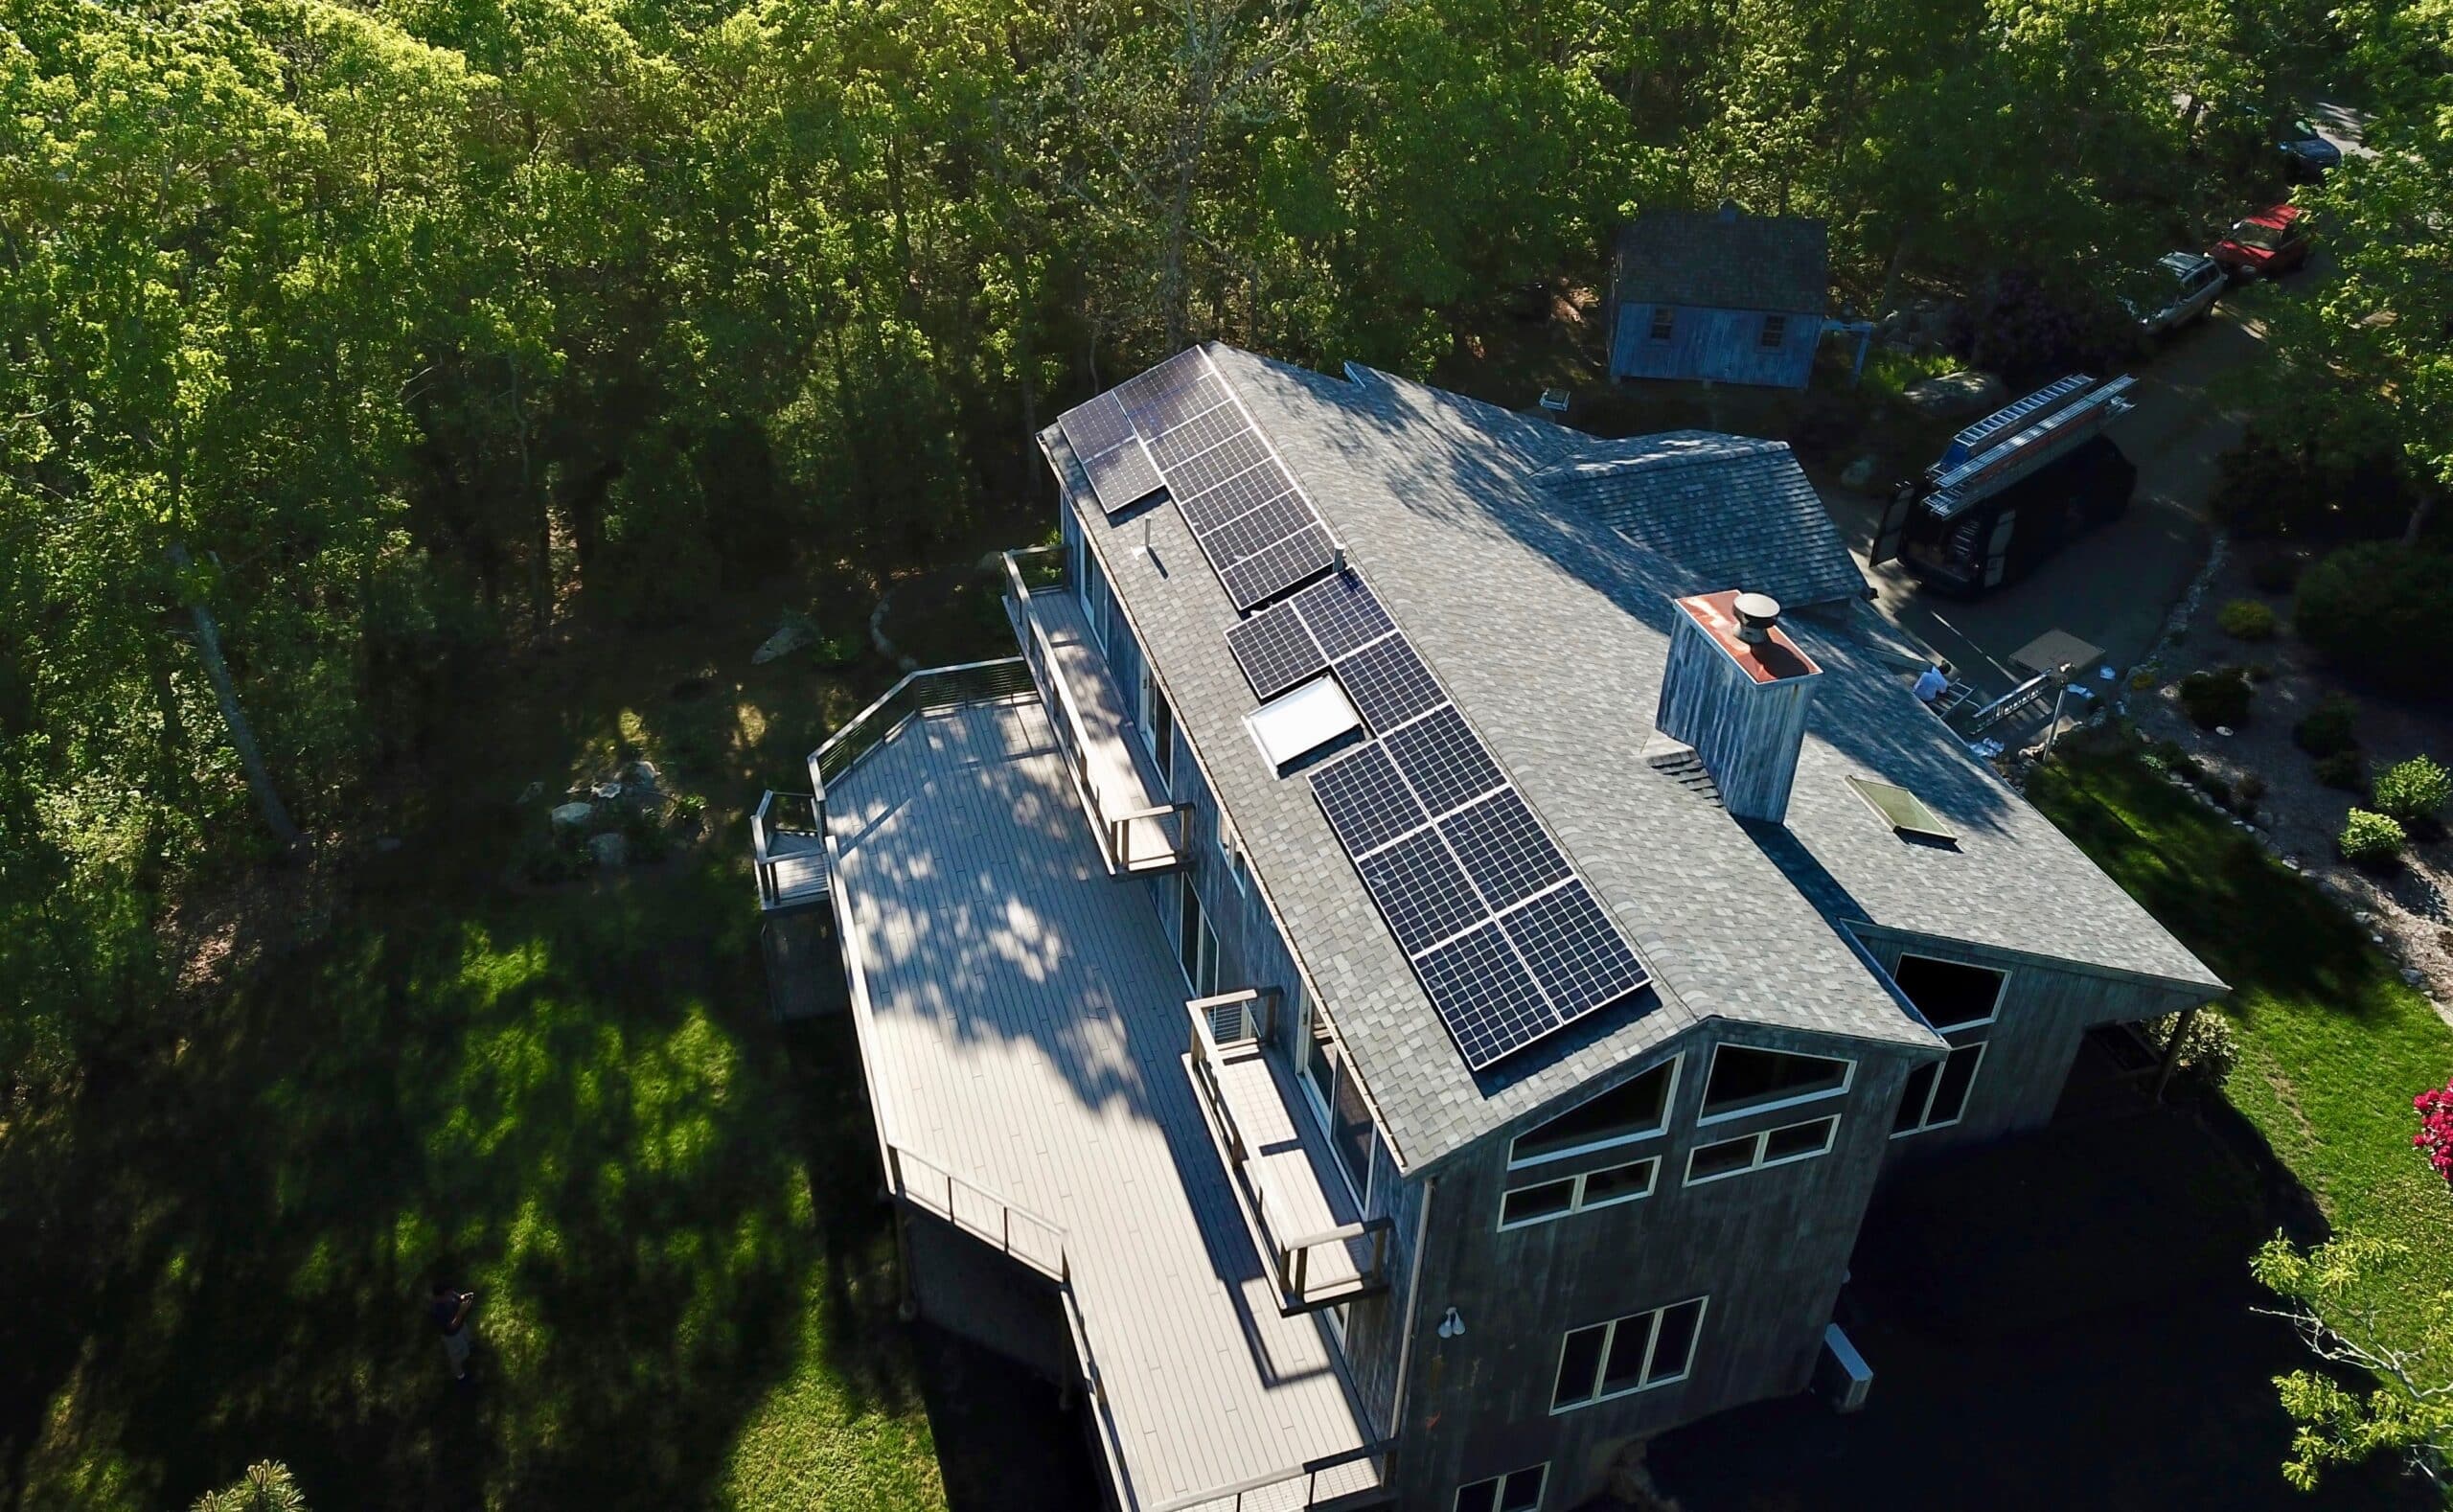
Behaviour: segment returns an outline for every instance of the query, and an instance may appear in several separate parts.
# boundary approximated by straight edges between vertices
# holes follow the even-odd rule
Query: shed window
[[[1785,314],[1775,313],[1765,315],[1759,337],[1759,346],[1766,350],[1777,350],[1784,344],[1787,318]]]
[[[1511,1144],[1509,1165],[1525,1165],[1643,1138],[1662,1132],[1679,1060],[1675,1057],[1518,1136]]]
[[[1708,1122],[1844,1093],[1851,1083],[1853,1061],[1795,1054],[1725,1043],[1715,1048],[1699,1121]]]
[[[1455,1502],[1456,1512],[1538,1512],[1544,1492],[1547,1467],[1546,1463],[1469,1483],[1459,1488]]]
[[[1895,984],[1937,1031],[1947,1032],[1991,1022],[2007,980],[2006,972],[1919,955],[1903,954],[1892,974]]]
[[[1667,307],[1655,306],[1651,312],[1649,335],[1652,341],[1664,342],[1671,340],[1674,327],[1674,310]]]
[[[1957,1124],[1964,1114],[1968,1097],[1986,1048],[1983,1042],[1953,1047],[1945,1061],[1919,1065],[1910,1073],[1891,1133],[1893,1138]]]

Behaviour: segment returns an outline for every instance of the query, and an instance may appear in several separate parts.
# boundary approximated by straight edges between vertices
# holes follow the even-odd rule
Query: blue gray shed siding
[[[1613,378],[1692,379],[1795,388],[1808,386],[1823,321],[1814,314],[1663,306],[1631,301],[1617,304],[1612,332],[1611,371]],[[1651,334],[1655,309],[1666,308],[1673,319],[1668,339],[1655,340]],[[1769,319],[1782,319],[1786,326],[1777,344],[1766,348],[1761,341]]]

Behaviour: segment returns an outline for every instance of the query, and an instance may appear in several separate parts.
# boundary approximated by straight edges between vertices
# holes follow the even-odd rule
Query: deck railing
[[[943,1219],[1061,1285],[1071,1280],[1064,1230],[1056,1225],[889,1141],[885,1149],[889,1187],[893,1195]]]
[[[1217,1059],[1225,1045],[1250,1045],[1255,1052],[1271,1038],[1281,995],[1276,988],[1261,988],[1187,1001],[1191,1025],[1190,1060],[1197,1087],[1220,1130],[1235,1187],[1248,1203],[1280,1293],[1282,1309],[1289,1313],[1313,1311],[1387,1288],[1387,1246],[1394,1226],[1388,1217],[1369,1218],[1294,1237],[1283,1236],[1268,1205],[1268,1188],[1252,1168],[1252,1153],[1226,1095]],[[1316,1297],[1310,1293],[1311,1255],[1333,1244],[1348,1250],[1357,1243],[1368,1243],[1370,1261],[1357,1266],[1356,1279]]]
[[[1391,1444],[1369,1444],[1265,1474],[1229,1485],[1159,1503],[1150,1512],[1248,1512],[1248,1508],[1269,1512],[1294,1512],[1321,1505],[1324,1496],[1331,1502],[1387,1485],[1387,1459]],[[1370,1479],[1367,1484],[1347,1485],[1345,1477],[1336,1478],[1327,1488],[1320,1485],[1323,1476],[1369,1461]],[[1287,1498],[1299,1485],[1302,1501],[1290,1502]]]
[[[1089,760],[1091,736],[1076,699],[1060,669],[1055,652],[1032,605],[1033,581],[1042,588],[1062,587],[1066,583],[1062,547],[1048,546],[1003,552],[1004,606],[1034,683],[1049,714],[1051,726],[1110,872],[1116,875],[1172,869],[1189,854],[1192,804],[1173,802],[1145,805],[1139,792],[1122,795],[1104,792]],[[1135,830],[1146,822],[1160,838],[1158,850],[1146,854],[1135,848]]]
[[[1021,656],[1013,656],[914,671],[905,676],[884,694],[850,719],[810,755],[809,764],[821,814],[826,783],[837,778],[897,731],[914,714],[1020,694],[1031,689],[1030,676]]]
[[[779,836],[800,836],[814,844],[824,831],[818,801],[812,795],[768,790],[751,817],[754,867],[762,906],[773,907],[785,901],[786,890],[777,877],[777,867],[787,857],[778,847]]]

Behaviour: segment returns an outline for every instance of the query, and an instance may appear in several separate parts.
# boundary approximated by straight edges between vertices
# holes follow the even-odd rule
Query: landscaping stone
[[[814,628],[804,616],[788,614],[776,630],[752,654],[752,664],[763,665],[813,645],[816,637]]]
[[[623,768],[620,779],[633,792],[653,792],[658,788],[659,774],[653,763],[641,759],[630,763]]]
[[[2425,980],[2425,974],[2418,967],[2404,967],[2399,974],[2406,984],[2416,987],[2421,985]]]
[[[550,813],[551,826],[557,831],[577,831],[585,828],[594,817],[594,805],[588,802],[575,800],[557,807]]]
[[[588,851],[599,867],[608,869],[621,867],[627,863],[627,838],[620,832],[607,832],[593,836],[587,842]]]
[[[625,786],[619,781],[605,781],[593,785],[589,790],[593,797],[599,801],[609,802],[617,800],[623,795]]]
[[[1919,381],[1903,392],[1904,401],[1921,413],[1934,418],[1948,419],[1973,415],[2002,406],[2007,393],[1999,378],[1970,369]]]

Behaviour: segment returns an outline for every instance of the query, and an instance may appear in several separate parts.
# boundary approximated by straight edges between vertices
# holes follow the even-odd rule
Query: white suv
[[[2154,273],[2159,282],[2157,294],[2146,296],[2163,300],[2159,308],[2141,312],[2133,304],[2131,308],[2142,332],[2151,335],[2174,331],[2204,314],[2212,307],[2226,283],[2223,267],[2211,259],[2195,253],[2172,252],[2160,259]]]

